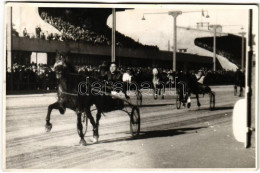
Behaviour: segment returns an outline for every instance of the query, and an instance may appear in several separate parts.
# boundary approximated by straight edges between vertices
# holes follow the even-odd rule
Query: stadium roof
[[[238,65],[242,64],[241,63],[242,45],[242,38],[243,37],[232,34],[228,34],[227,36],[223,36],[219,37],[216,38],[216,44],[217,54],[221,54],[232,62]],[[200,38],[196,38],[195,40],[195,44],[198,46],[206,49],[213,52],[213,37],[204,37]],[[245,45],[246,45],[246,40],[244,41]]]

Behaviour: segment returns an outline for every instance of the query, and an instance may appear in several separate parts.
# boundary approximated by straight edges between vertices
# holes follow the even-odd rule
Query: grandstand
[[[22,38],[16,38],[21,35],[13,31],[14,40],[13,45],[14,50],[27,52],[25,57],[26,59],[28,52],[45,52],[48,54],[48,64],[51,65],[54,60],[54,48],[63,51],[70,50],[72,57],[72,61],[76,63],[99,63],[104,60],[110,60],[111,50],[111,28],[107,26],[107,19],[113,10],[107,8],[43,8],[30,9],[30,15],[34,16],[35,27],[41,26],[42,31],[40,36],[41,40],[31,33],[29,33],[28,39]],[[208,30],[195,28],[178,27],[178,46],[177,61],[179,69],[192,68],[187,66],[194,66],[194,68],[200,68],[201,64],[202,64],[209,68],[212,68],[212,59],[213,53],[209,48],[213,41],[207,40],[204,44],[210,45],[205,47],[199,40],[205,38],[212,38],[213,32]],[[157,46],[144,45],[121,33],[116,32],[116,56],[119,62],[123,64],[130,59],[134,62],[141,65],[147,63],[150,65],[156,64],[160,64],[171,67],[172,61],[171,50],[167,53],[164,51],[160,51]],[[239,52],[230,56],[229,49],[224,53],[218,49],[223,44],[217,44],[217,68],[218,69],[234,70],[238,67],[234,64],[240,64],[237,62],[229,62],[232,60],[228,57],[233,56],[239,60],[241,56]],[[237,40],[229,45],[236,44],[241,44],[241,41]],[[224,37],[228,34],[218,33],[219,37]],[[25,26],[31,31],[36,29]],[[117,11],[123,11],[127,9],[117,9]],[[240,50],[238,46],[234,50]],[[26,20],[21,23],[26,24]],[[20,53],[19,54],[16,59],[19,59]],[[190,58],[183,59],[184,56]],[[21,25],[19,30],[21,31]]]
[[[30,11],[30,15],[36,16],[35,26],[26,24],[25,20],[20,23],[24,24],[12,29],[12,66],[8,66],[7,71],[8,80],[7,83],[11,90],[24,90],[28,89],[35,90],[44,90],[55,89],[55,79],[51,68],[55,61],[56,50],[63,52],[68,52],[70,62],[78,67],[92,71],[98,71],[98,67],[105,61],[110,61],[111,57],[111,30],[106,23],[108,17],[112,11],[111,9],[86,9],[48,8],[39,8]],[[135,70],[140,70],[149,73],[152,67],[156,66],[165,71],[170,73],[172,66],[172,51],[163,51],[158,49],[158,47],[145,45],[135,41],[131,38],[116,31],[116,59],[121,69],[129,67]],[[200,69],[202,68],[208,71],[212,69],[213,62],[212,59],[212,52],[208,48],[203,46],[206,42],[199,39],[207,38],[211,38],[213,32],[202,30],[182,27],[178,27],[178,50],[176,59],[177,67],[177,71],[187,71]],[[217,58],[217,69],[221,70],[213,73],[219,75],[218,79],[225,83],[231,83],[228,73],[233,74],[225,70],[221,71],[223,65]],[[208,83],[213,84],[221,83],[216,78],[208,79]],[[39,85],[38,79],[45,80],[47,84]],[[24,32],[21,33],[21,27],[27,27],[28,33]],[[38,61],[43,58],[47,59],[43,61]],[[44,53],[44,56],[37,56]],[[227,80],[223,80],[224,75]],[[35,30],[35,34],[31,33]],[[13,76],[13,81],[10,76]]]
[[[216,43],[217,45],[216,50],[217,54],[221,55],[225,57],[230,61],[239,66],[241,65],[242,53],[241,54],[242,46],[242,38],[243,37],[232,34],[227,34],[229,35],[218,37],[216,39]],[[213,52],[213,37],[204,37],[200,38],[196,38],[195,41],[195,45],[196,45],[209,51]],[[244,40],[244,47],[246,47],[246,40]],[[246,51],[244,51],[244,58],[246,55]]]
[[[107,17],[111,14],[112,10],[111,9],[103,8],[94,9],[92,8],[77,9],[71,8],[39,8],[39,14],[44,21],[52,25],[62,33],[62,37],[66,39],[77,41],[82,41],[94,44],[107,45],[111,45],[111,29],[106,25]],[[143,45],[135,41],[131,38],[124,35],[116,31],[116,37],[117,39],[116,46],[132,48],[142,48],[160,50],[155,46],[151,46]],[[117,11],[122,11],[125,9],[117,9]]]
[[[99,8],[95,9],[85,8],[80,9],[68,8],[37,8],[36,14],[41,21],[39,22],[41,27],[45,27],[42,22],[48,26],[52,26],[51,31],[55,31],[55,34],[47,33],[44,35],[29,37],[22,37],[15,35],[13,39],[12,49],[14,50],[13,56],[14,62],[19,64],[21,62],[26,63],[30,62],[30,54],[33,52],[44,52],[48,54],[48,65],[53,65],[55,58],[55,54],[56,50],[63,51],[70,51],[70,60],[75,64],[80,64],[85,65],[90,64],[97,65],[101,64],[103,60],[110,61],[111,53],[111,28],[108,27],[106,23],[108,17],[112,11],[111,9]],[[116,31],[116,57],[118,62],[123,65],[125,64],[133,66],[149,66],[158,65],[167,68],[171,68],[172,64],[172,51],[161,51],[155,46],[144,45],[135,41],[131,38],[124,35]],[[204,67],[211,69],[212,65],[212,57],[198,54],[197,55],[191,52],[178,52],[177,55],[178,70],[193,69]],[[46,30],[42,28],[42,33],[46,33]],[[118,9],[122,11],[126,9]]]
[[[186,49],[186,52],[191,54],[195,54],[203,56],[208,56],[212,57],[213,55],[212,49],[207,49],[208,46],[212,48],[213,40],[213,32],[204,28],[203,29],[199,28],[184,27],[178,26],[177,31],[178,35],[177,40],[178,49]],[[241,36],[240,38],[240,42],[239,40],[229,39],[231,40],[226,40],[228,44],[222,44],[224,43],[218,41],[220,37],[221,38],[226,38],[231,34],[221,32],[217,32],[217,50],[221,47],[225,46],[231,50],[231,49],[238,54],[241,52]],[[217,52],[217,59],[221,65],[222,68],[228,70],[236,70],[237,66],[237,64],[230,60],[226,54],[222,54],[221,51],[218,51]],[[198,44],[198,40],[200,40],[204,38],[209,38],[206,42],[202,41],[205,46],[203,46],[200,44]],[[239,37],[236,38],[239,39]],[[241,55],[238,56],[241,57]],[[219,69],[219,67],[216,68]]]

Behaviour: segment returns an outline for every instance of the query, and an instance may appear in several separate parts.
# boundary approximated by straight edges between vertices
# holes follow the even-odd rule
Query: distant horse
[[[55,72],[58,83],[58,101],[48,106],[48,110],[46,118],[46,123],[45,127],[47,132],[51,130],[52,126],[50,122],[51,113],[53,109],[58,109],[61,114],[65,114],[66,108],[68,108],[76,112],[77,118],[77,127],[79,135],[81,139],[80,141],[80,145],[86,145],[86,142],[84,138],[82,122],[82,113],[85,112],[86,116],[90,121],[93,127],[93,134],[94,142],[98,142],[99,132],[98,134],[99,121],[101,117],[101,113],[105,110],[105,102],[110,103],[112,99],[108,98],[108,96],[97,94],[90,92],[91,88],[90,87],[93,82],[97,82],[92,78],[90,76],[86,76],[78,74],[75,70],[73,66],[68,63],[66,59],[67,55],[63,53],[57,52],[56,55],[56,61],[54,67]],[[86,95],[82,95],[79,92],[79,84],[87,80],[88,78],[87,87],[82,87],[81,90],[82,93],[87,93]],[[95,105],[97,110],[96,119],[96,123],[91,113],[91,106]]]
[[[237,71],[235,73],[234,77],[235,81],[234,88],[234,93],[235,97],[237,94],[237,87],[240,87],[239,93],[239,97],[243,96],[243,89],[245,86],[245,78],[244,74],[239,70],[241,69],[237,69]]]
[[[198,81],[197,76],[196,78],[195,74],[188,74],[185,83],[187,92],[186,93],[185,99],[187,103],[187,107],[190,108],[191,104],[191,98],[190,100],[191,94],[195,94],[197,101],[197,106],[200,107],[201,105],[199,99],[199,94],[208,94],[213,97],[215,97],[215,95],[211,88],[200,83]]]
[[[153,76],[152,80],[154,95],[154,99],[158,99],[157,98],[158,95],[162,95],[162,99],[164,99],[165,91],[165,83],[163,79],[164,79],[161,73],[160,74],[157,68],[153,68],[152,72]],[[167,77],[167,74],[166,75]]]

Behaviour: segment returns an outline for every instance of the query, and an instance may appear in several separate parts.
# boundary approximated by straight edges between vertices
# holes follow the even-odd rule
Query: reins
[[[66,95],[74,96],[78,96],[78,93],[74,93],[63,91],[59,86],[59,92]],[[84,77],[88,78],[97,79],[89,76],[86,76],[82,74],[74,73],[63,73],[66,74],[71,75]]]
[[[66,95],[74,96],[78,96],[78,94],[72,93],[67,92],[62,90],[60,86],[59,88],[59,92]]]
[[[119,97],[119,96],[113,94],[98,90],[92,88],[91,91],[97,92],[99,94],[108,95],[106,96],[111,96],[112,98],[116,98],[122,100],[131,105],[133,104],[127,100],[127,99]],[[74,96],[78,96],[78,93],[73,93],[67,92],[62,90],[60,86],[59,88],[59,92],[66,95]],[[83,76],[89,78],[96,79],[94,78],[89,76],[85,76],[80,74],[74,73],[65,73],[68,74],[72,75]]]

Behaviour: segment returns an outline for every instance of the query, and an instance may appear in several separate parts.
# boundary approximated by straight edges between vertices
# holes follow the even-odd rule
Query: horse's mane
[[[65,62],[66,64],[66,68],[64,73],[64,77],[66,80],[66,85],[67,85],[69,90],[74,91],[78,89],[78,84],[81,82],[87,82],[92,83],[96,81],[99,81],[99,79],[93,76],[91,76],[87,74],[82,74],[77,71],[75,67],[71,63]]]
[[[95,78],[91,76],[88,74],[82,74],[77,71],[75,66],[71,63],[69,62],[68,55],[70,53],[58,52],[57,50],[56,55],[56,62],[54,66],[54,70],[56,65],[59,65],[63,66],[62,77],[59,81],[58,79],[58,85],[61,85],[64,90],[65,91],[71,93],[78,93],[78,90],[79,84],[84,82],[87,83],[92,83],[98,80]],[[60,62],[62,63],[59,63]]]

